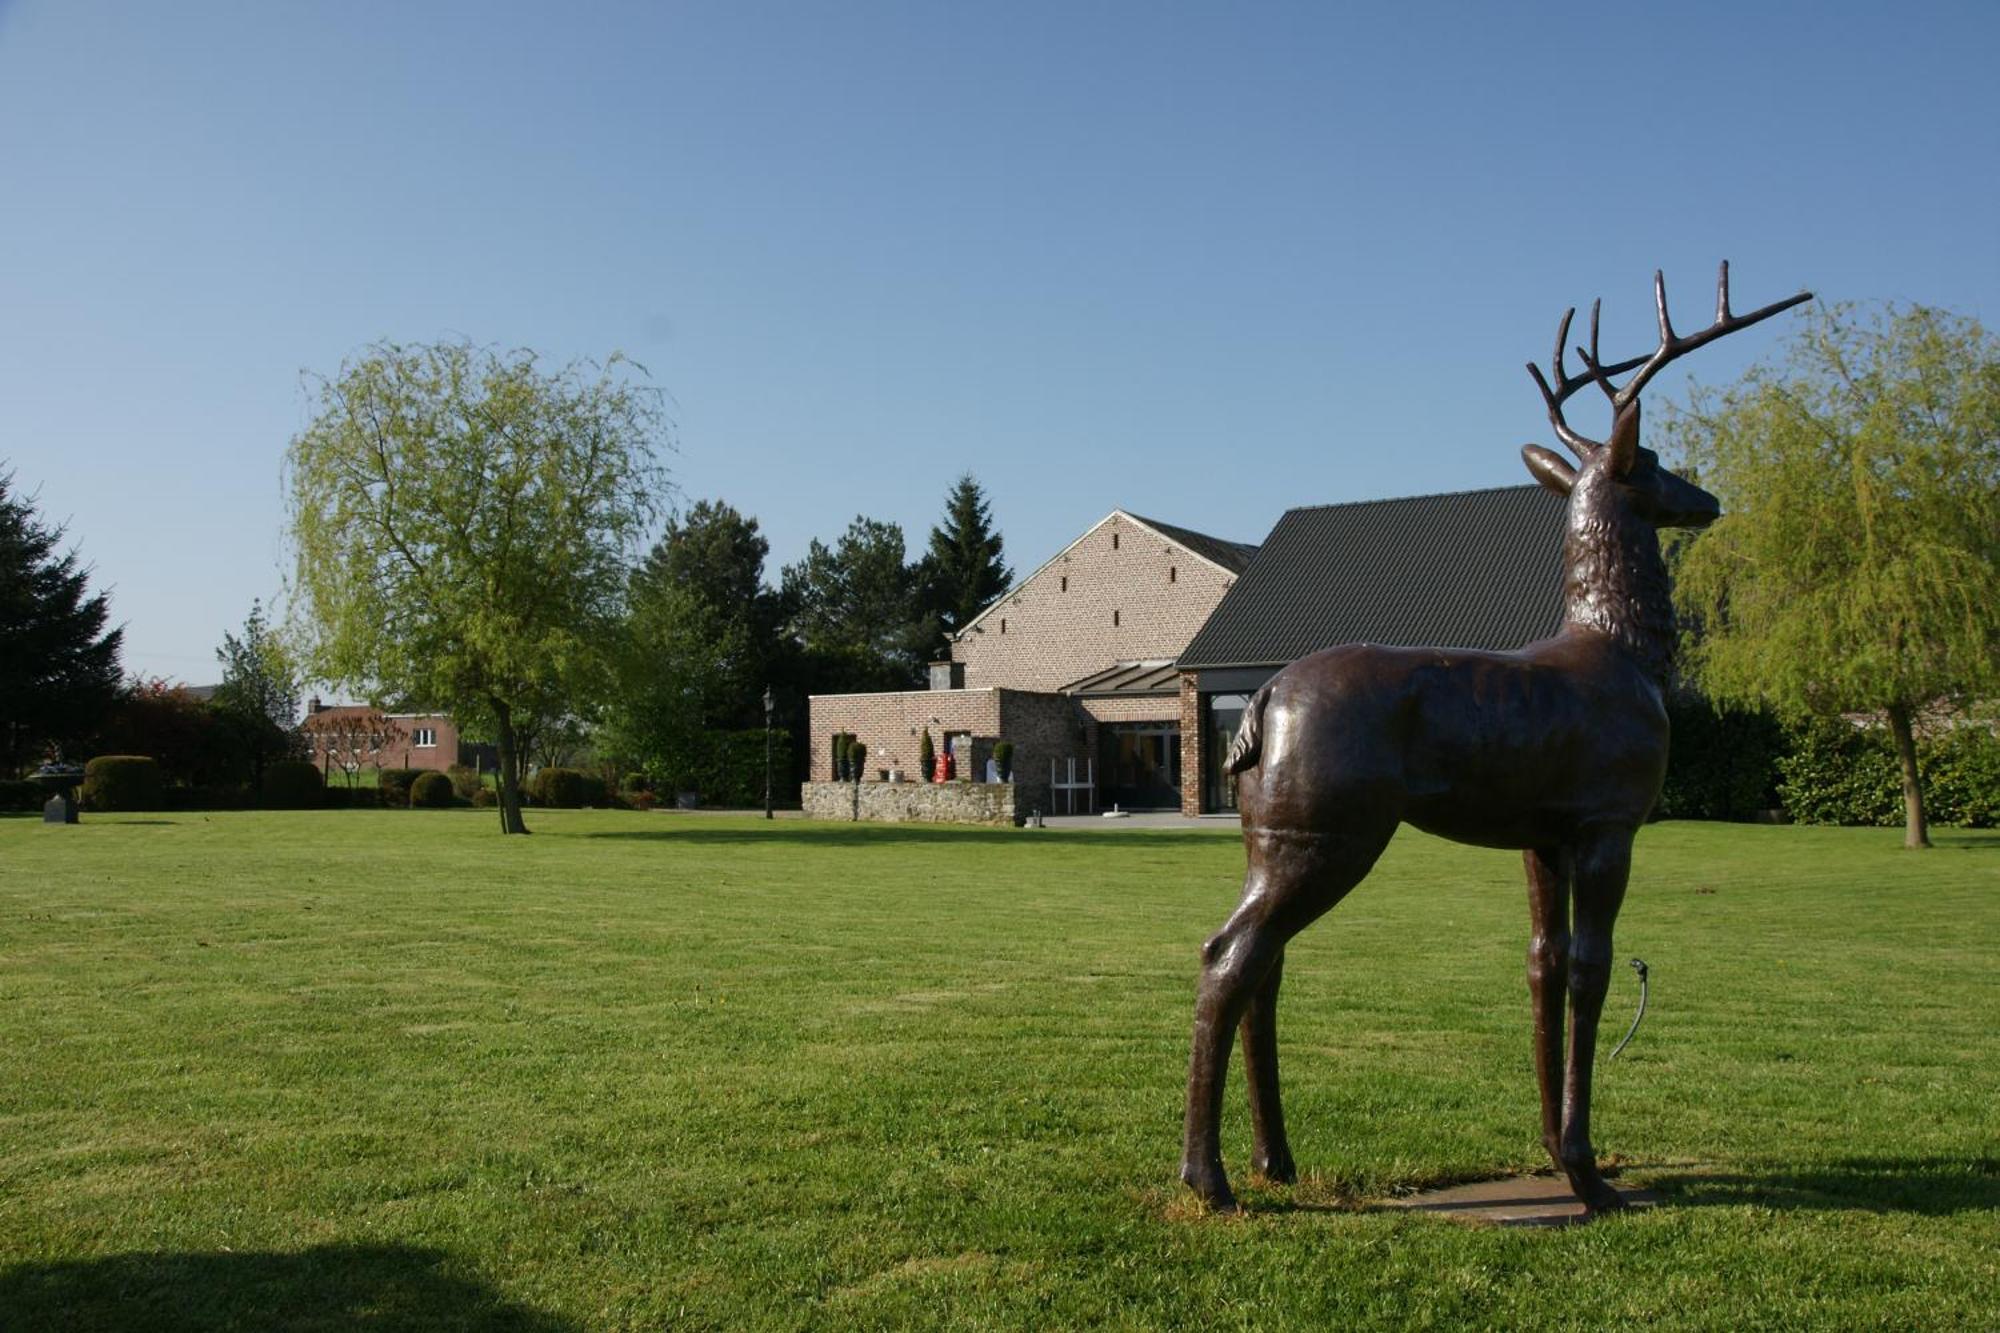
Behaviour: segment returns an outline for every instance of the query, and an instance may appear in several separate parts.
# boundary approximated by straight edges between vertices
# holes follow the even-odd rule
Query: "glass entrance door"
[[[1224,759],[1239,727],[1250,697],[1246,694],[1211,694],[1202,696],[1203,741],[1202,752],[1203,782],[1201,808],[1206,813],[1234,812],[1237,808],[1235,777],[1225,772]]]
[[[1115,804],[1124,808],[1178,808],[1181,782],[1179,728],[1177,723],[1144,722],[1104,724],[1100,729],[1101,802],[1106,809]]]

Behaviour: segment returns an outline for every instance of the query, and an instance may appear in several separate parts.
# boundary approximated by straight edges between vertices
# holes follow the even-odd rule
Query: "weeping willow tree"
[[[1685,659],[1696,682],[1717,702],[1768,705],[1789,716],[1869,712],[1886,718],[1901,765],[1908,847],[1929,846],[1912,722],[1926,711],[2000,694],[2000,345],[1975,321],[1930,307],[1840,307],[1817,311],[1802,322],[1779,360],[1756,367],[1725,390],[1700,390],[1666,422],[1669,447],[1723,504],[1724,517],[1682,554],[1676,590],[1683,614],[1694,626]]]
[[[618,359],[543,370],[532,352],[499,353],[456,341],[424,346],[375,345],[344,365],[338,378],[315,380],[319,411],[289,447],[286,476],[298,606],[310,633],[314,674],[376,699],[393,698],[448,711],[463,728],[499,741],[501,830],[524,834],[518,779],[525,725],[554,711],[587,712],[609,687],[609,646],[622,619],[625,572],[664,500],[667,482],[656,457],[667,432],[658,394]]]

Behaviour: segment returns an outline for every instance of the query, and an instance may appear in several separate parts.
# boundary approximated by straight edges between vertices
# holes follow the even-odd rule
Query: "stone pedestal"
[[[1532,1175],[1460,1185],[1426,1192],[1390,1202],[1389,1207],[1415,1212],[1431,1213],[1470,1223],[1509,1226],[1564,1226],[1586,1221],[1590,1218],[1565,1179],[1551,1175]],[[1644,1190],[1611,1182],[1630,1207],[1641,1208],[1657,1205],[1659,1196]]]

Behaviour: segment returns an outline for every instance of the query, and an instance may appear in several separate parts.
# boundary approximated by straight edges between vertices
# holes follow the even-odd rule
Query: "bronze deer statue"
[[[1594,1049],[1613,959],[1612,928],[1626,889],[1632,841],[1661,793],[1670,736],[1663,694],[1677,635],[1658,527],[1704,527],[1720,514],[1716,498],[1666,469],[1639,443],[1641,390],[1665,365],[1687,352],[1810,299],[1807,292],[1740,316],[1730,313],[1727,262],[1722,264],[1714,324],[1688,337],[1673,333],[1662,275],[1654,279],[1660,345],[1651,355],[1605,366],[1598,357],[1597,307],[1580,377],[1564,369],[1573,307],[1559,323],[1551,383],[1531,364],[1556,435],[1577,457],[1577,467],[1535,444],[1521,449],[1528,470],[1543,486],[1567,498],[1563,624],[1554,636],[1508,652],[1345,644],[1293,662],[1253,695],[1224,765],[1237,779],[1248,866],[1240,905],[1203,947],[1186,1110],[1182,1179],[1215,1210],[1235,1207],[1220,1153],[1218,1127],[1232,1033],[1241,1023],[1253,1134],[1253,1169],[1278,1184],[1297,1179],[1280,1106],[1275,1013],[1286,943],[1363,880],[1401,822],[1462,843],[1523,851],[1532,924],[1527,960],[1544,1147],[1590,1214],[1623,1206],[1596,1166],[1589,1121]],[[1588,382],[1610,397],[1613,421],[1607,442],[1590,441],[1567,426],[1562,405]],[[1571,1009],[1565,1058],[1564,993]],[[1620,388],[1610,378],[1637,368]]]

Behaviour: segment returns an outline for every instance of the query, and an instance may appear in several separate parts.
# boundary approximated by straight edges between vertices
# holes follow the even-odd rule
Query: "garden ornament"
[[[1224,764],[1235,776],[1248,865],[1241,902],[1203,948],[1187,1097],[1182,1179],[1214,1209],[1235,1207],[1217,1138],[1228,1055],[1240,1023],[1253,1133],[1252,1168],[1277,1183],[1297,1178],[1280,1108],[1275,1015],[1286,943],[1362,881],[1401,822],[1462,843],[1523,851],[1532,923],[1527,962],[1544,1147],[1590,1214],[1623,1206],[1596,1166],[1589,1121],[1594,1049],[1613,959],[1612,927],[1626,889],[1633,836],[1658,800],[1670,742],[1663,693],[1677,634],[1657,528],[1706,526],[1720,514],[1716,498],[1666,469],[1640,442],[1640,392],[1664,366],[1688,351],[1810,299],[1806,292],[1741,316],[1729,312],[1728,264],[1722,265],[1714,323],[1687,337],[1673,333],[1662,276],[1654,282],[1660,344],[1650,355],[1606,366],[1599,360],[1596,306],[1581,376],[1567,374],[1565,348],[1574,308],[1559,323],[1551,383],[1531,364],[1556,435],[1576,457],[1576,466],[1532,443],[1521,450],[1530,474],[1567,500],[1563,621],[1556,635],[1509,652],[1348,644],[1295,661],[1254,693]],[[1563,403],[1590,382],[1610,398],[1613,425],[1605,443],[1583,437],[1565,423]],[[1621,387],[1611,377],[1637,369]]]

